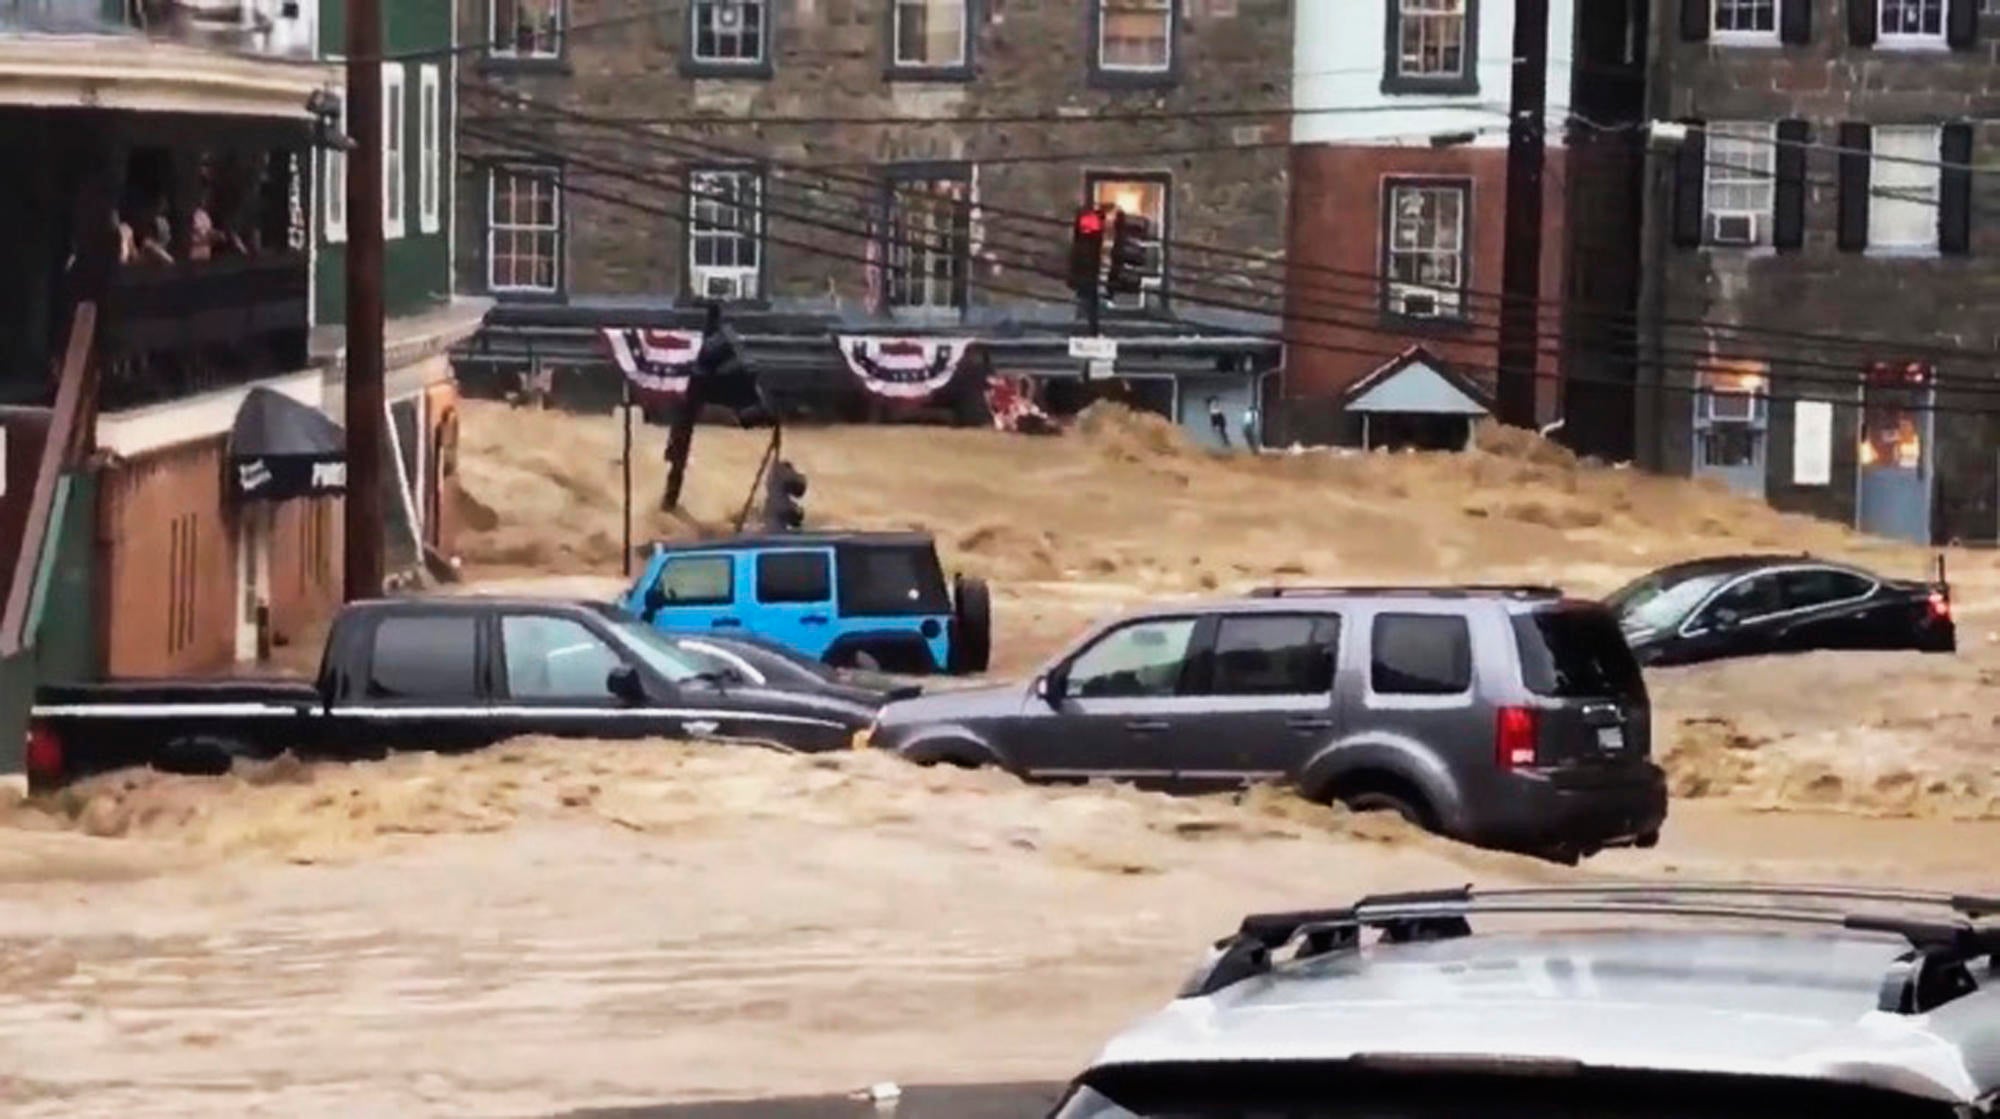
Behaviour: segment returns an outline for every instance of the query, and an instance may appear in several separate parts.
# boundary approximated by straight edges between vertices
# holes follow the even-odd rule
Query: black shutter
[[[1709,38],[1712,22],[1711,5],[1714,0],[1681,0],[1681,37],[1684,41],[1693,42],[1705,41]]]
[[[1773,245],[1779,249],[1798,249],[1804,244],[1806,145],[1810,138],[1810,127],[1804,120],[1790,119],[1779,122],[1776,129],[1775,176],[1773,232]]]
[[[1847,0],[1848,36],[1851,45],[1861,47],[1871,46],[1876,42],[1879,22],[1878,9],[1878,0]]]
[[[1814,0],[1780,0],[1782,7],[1780,14],[1780,34],[1782,42],[1789,44],[1806,44],[1812,41],[1812,9]]]
[[[1943,126],[1941,133],[1941,160],[1946,166],[1941,169],[1938,229],[1940,251],[1949,254],[1967,254],[1971,247],[1971,222],[1973,129],[1969,123],[1953,123]]]
[[[1975,46],[1978,38],[1979,8],[1978,0],[1949,0],[1947,12],[1947,40],[1950,47],[1957,50],[1969,49]]]
[[[1870,199],[1871,127],[1865,123],[1847,122],[1840,125],[1838,136],[1839,156],[1839,203],[1838,248],[1843,251],[1860,251],[1868,245]]]
[[[1705,206],[1706,156],[1705,132],[1699,121],[1688,121],[1688,132],[1677,153],[1674,177],[1673,239],[1676,244],[1685,247],[1699,246],[1703,240],[1703,222]]]

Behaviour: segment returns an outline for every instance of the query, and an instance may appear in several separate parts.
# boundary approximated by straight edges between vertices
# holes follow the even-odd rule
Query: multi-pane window
[[[692,55],[697,61],[714,63],[751,64],[763,62],[767,0],[694,0],[691,10],[693,25]]]
[[[1777,0],[1715,0],[1714,15],[1714,30],[1722,33],[1776,34]]]
[[[967,61],[967,44],[968,34],[966,0],[897,0],[893,11],[895,66],[910,68],[941,68],[963,66]]]
[[[322,165],[325,171],[323,214],[326,240],[330,243],[340,243],[346,240],[347,158],[345,152],[337,148],[328,148],[321,151]],[[343,96],[339,101],[333,129],[337,135],[346,135],[348,122],[346,100]]]
[[[1712,123],[1707,127],[1704,204],[1705,216],[1704,240],[1711,244],[1738,245],[1769,245],[1775,192],[1775,165],[1777,149],[1774,124],[1738,123]]]
[[[1165,275],[1164,245],[1171,239],[1166,227],[1168,216],[1166,182],[1162,180],[1093,178],[1091,182],[1091,202],[1099,208],[1108,206],[1132,215],[1147,218],[1151,228],[1148,260],[1145,268],[1142,291],[1134,295],[1110,297],[1110,306],[1130,309],[1157,306],[1162,298]]]
[[[1467,35],[1466,0],[1397,0],[1398,8],[1396,73],[1401,77],[1418,78],[1460,77],[1464,74]]]
[[[1942,39],[1944,35],[1945,0],[1879,0],[1879,33],[1882,40],[1907,39]]]
[[[383,89],[382,109],[384,237],[399,238],[405,233],[406,213],[407,138],[406,133],[407,109],[405,71],[402,65],[384,65],[381,70]]]
[[[1877,126],[1873,131],[1870,176],[1868,245],[1884,248],[1932,248],[1937,245],[1940,196],[1940,129],[1933,126],[1895,127]]]
[[[1124,71],[1165,71],[1171,63],[1171,43],[1174,0],[1097,0],[1099,7],[1098,65],[1100,69]]]
[[[429,235],[440,230],[442,150],[441,123],[441,70],[437,64],[425,64],[420,67],[419,138],[419,230]]]
[[[761,205],[762,181],[757,171],[746,169],[695,171],[690,177],[690,218],[689,222],[690,290],[699,297],[714,299],[743,299],[756,297],[761,259],[762,223]]]
[[[555,58],[561,53],[564,0],[490,0],[489,54],[497,57],[516,58]]]
[[[1417,317],[1459,317],[1462,312],[1467,265],[1466,222],[1470,187],[1463,183],[1390,182],[1387,192],[1385,264],[1390,312]]]
[[[971,183],[966,177],[925,180],[899,180],[892,183],[884,253],[888,303],[893,307],[920,308],[962,308],[965,303],[965,283],[969,260],[969,244]]]
[[[491,291],[553,292],[558,289],[562,215],[559,176],[555,168],[516,165],[492,168],[489,180],[488,256],[488,284]]]

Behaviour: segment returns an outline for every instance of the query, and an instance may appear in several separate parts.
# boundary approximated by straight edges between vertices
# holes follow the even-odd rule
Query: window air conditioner
[[[1419,318],[1439,317],[1455,313],[1458,306],[1457,294],[1423,286],[1398,284],[1391,287],[1389,304],[1393,312],[1406,317]]]
[[[1710,242],[1720,245],[1756,245],[1759,240],[1759,221],[1756,214],[1711,214],[1709,218]]]
[[[731,301],[754,298],[756,294],[757,272],[753,269],[733,269],[699,268],[695,274],[694,290],[704,299]]]

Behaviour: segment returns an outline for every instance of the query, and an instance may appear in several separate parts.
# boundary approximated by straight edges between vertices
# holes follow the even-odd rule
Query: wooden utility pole
[[[383,277],[384,267],[383,132],[381,62],[383,38],[380,0],[348,0],[346,7],[347,125],[355,146],[347,154],[346,208],[345,419],[347,466],[344,537],[344,581],[346,601],[380,596],[383,588],[385,506],[382,479],[385,414]]]
[[[1549,0],[1516,0],[1506,189],[1502,311],[1498,351],[1499,373],[1496,386],[1497,418],[1511,426],[1537,427],[1536,392],[1539,369],[1539,321],[1542,253],[1544,144],[1548,59]]]

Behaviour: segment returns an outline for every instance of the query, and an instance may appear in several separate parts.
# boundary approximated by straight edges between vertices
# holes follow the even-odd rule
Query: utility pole
[[[346,209],[347,214],[344,409],[347,467],[344,534],[344,596],[347,601],[380,596],[383,588],[385,510],[382,478],[384,425],[383,188],[383,136],[381,63],[383,35],[380,0],[346,0],[347,125],[355,144],[347,154]]]
[[[1539,352],[1539,320],[1543,217],[1543,179],[1548,57],[1549,0],[1516,0],[1507,170],[1502,312],[1498,353],[1499,373],[1496,386],[1497,418],[1510,425],[1535,429]]]

